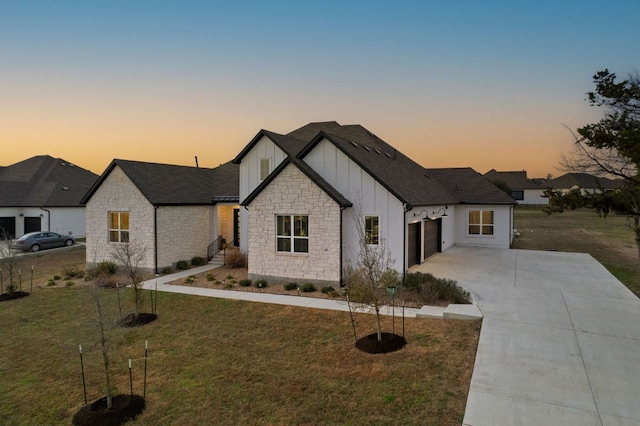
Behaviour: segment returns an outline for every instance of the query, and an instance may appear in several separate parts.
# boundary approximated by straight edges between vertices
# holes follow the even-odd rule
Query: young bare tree
[[[16,287],[13,283],[13,277],[18,267],[18,263],[13,250],[11,247],[11,238],[4,228],[0,228],[0,267],[2,271],[6,270],[9,275],[9,281],[5,288],[7,294],[11,296],[15,291]],[[0,294],[3,293],[4,290],[0,290]]]
[[[386,244],[386,240],[380,237],[377,229],[366,229],[365,220],[360,208],[355,208],[354,221],[358,236],[358,250],[353,256],[349,264],[346,276],[346,291],[350,303],[353,302],[357,307],[373,309],[376,315],[378,341],[382,341],[382,336],[380,316],[380,311],[383,305],[389,301],[387,287],[395,287],[399,285],[400,281],[398,272],[393,268],[394,263]]]
[[[105,379],[105,390],[107,405],[107,409],[112,409],[112,393],[111,384],[110,363],[108,343],[109,341],[110,327],[105,314],[103,301],[101,296],[102,291],[101,287],[103,283],[99,282],[105,278],[102,276],[98,276],[93,284],[89,289],[89,293],[95,307],[96,317],[93,321],[97,329],[100,343]]]
[[[135,311],[135,319],[137,320],[140,314],[140,308],[142,300],[140,284],[142,280],[142,272],[139,266],[144,258],[146,248],[142,245],[133,242],[116,245],[112,254],[129,279],[134,291]]]

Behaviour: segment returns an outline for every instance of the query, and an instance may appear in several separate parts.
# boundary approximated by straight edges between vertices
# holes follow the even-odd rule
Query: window
[[[494,211],[490,210],[469,210],[468,215],[468,233],[471,235],[494,235]]]
[[[281,252],[308,253],[308,216],[296,215],[276,215],[277,225],[277,251]]]
[[[524,194],[523,190],[512,190],[510,196],[515,200],[524,200]]]
[[[263,181],[267,178],[270,173],[270,159],[268,158],[263,158],[261,159],[260,160],[260,168],[259,173],[260,177],[260,181]]]
[[[129,242],[129,212],[109,212],[109,242]]]
[[[371,245],[379,245],[379,216],[365,216],[365,238],[366,244]]]

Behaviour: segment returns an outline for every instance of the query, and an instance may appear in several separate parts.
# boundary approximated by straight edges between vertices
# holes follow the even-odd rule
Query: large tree
[[[587,93],[590,105],[604,109],[604,116],[599,122],[585,125],[577,130],[574,151],[571,156],[562,158],[562,165],[566,170],[583,172],[599,175],[609,175],[623,180],[623,186],[613,194],[596,194],[587,198],[586,205],[605,215],[611,211],[618,214],[626,215],[632,219],[636,242],[640,257],[640,178],[638,174],[640,167],[640,75],[636,74],[623,81],[617,82],[616,74],[606,69],[593,75],[595,90]]]

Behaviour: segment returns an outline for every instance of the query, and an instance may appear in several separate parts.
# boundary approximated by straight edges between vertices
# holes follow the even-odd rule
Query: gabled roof
[[[597,189],[601,188],[605,190],[613,190],[621,187],[623,183],[603,177],[599,177],[585,173],[568,173],[548,182],[548,186],[555,189],[569,189],[574,187],[578,187],[584,189]]]
[[[484,174],[484,177],[493,182],[498,180],[502,181],[512,190],[539,189],[545,189],[545,186],[541,179],[528,179],[526,170],[518,171],[497,171],[493,169]]]
[[[48,155],[42,155],[33,157],[6,167],[0,168],[0,207],[80,207],[82,198],[86,191],[99,179],[97,175],[60,158],[54,158]]]
[[[152,205],[205,205],[220,201],[239,202],[239,166],[230,162],[215,168],[202,168],[114,159],[96,183],[82,200],[85,205],[115,168],[119,167]]]
[[[459,204],[514,204],[514,200],[508,195],[497,187],[487,179],[471,168],[448,168],[426,169],[427,173],[432,177],[438,181],[457,199]]]
[[[302,140],[289,136],[279,134],[262,129],[256,135],[232,161],[235,164],[239,164],[244,156],[257,144],[262,137],[267,137],[277,145],[285,154],[294,156],[306,145],[308,141]]]
[[[275,179],[290,163],[296,167],[301,171],[341,207],[351,207],[352,203],[348,200],[338,191],[327,182],[305,162],[293,156],[289,156],[242,202],[242,206],[247,206]]]

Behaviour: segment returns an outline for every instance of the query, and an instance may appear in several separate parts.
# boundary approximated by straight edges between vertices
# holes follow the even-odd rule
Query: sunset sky
[[[37,155],[60,157],[99,174],[116,158],[193,166],[196,155],[201,166],[212,167],[232,159],[261,128],[284,134],[309,122],[335,120],[342,124],[361,124],[425,167],[472,167],[481,173],[491,170],[527,170],[530,177],[563,174],[557,168],[560,154],[570,152],[573,138],[569,130],[600,119],[602,111],[585,103],[586,92],[593,89],[592,75],[606,67],[623,78],[640,70],[640,1],[457,1],[137,1],[2,1],[0,19],[0,167]]]

